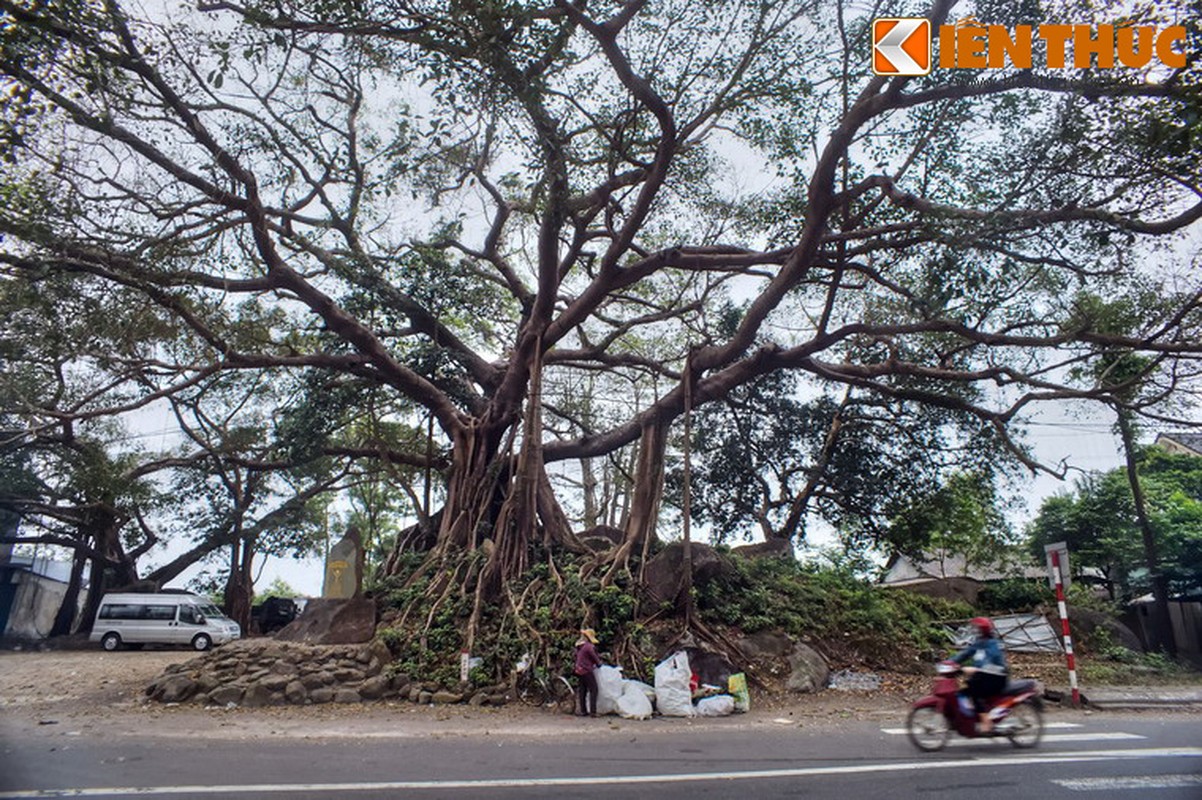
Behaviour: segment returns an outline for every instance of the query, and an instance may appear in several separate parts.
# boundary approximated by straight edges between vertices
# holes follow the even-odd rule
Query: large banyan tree
[[[1037,469],[1012,427],[1041,402],[1083,397],[1155,411],[1164,395],[1148,388],[1188,379],[1199,350],[1199,274],[1188,240],[1202,214],[1198,21],[1185,4],[1158,3],[1113,20],[1088,3],[904,4],[935,24],[1122,23],[1188,27],[1168,60],[1131,68],[940,69],[916,78],[876,76],[870,69],[869,10],[815,0],[252,0],[184,5],[82,0],[0,0],[1,235],[5,281],[68,279],[137,297],[167,332],[133,343],[139,354],[111,367],[113,378],[68,409],[29,396],[12,412],[53,425],[148,407],[222,373],[303,374],[318,414],[298,433],[326,439],[337,434],[337,403],[372,402],[377,417],[429,436],[360,436],[342,455],[439,470],[441,508],[419,535],[401,539],[458,580],[486,601],[536,560],[581,549],[567,505],[596,505],[595,462],[625,465],[630,497],[614,521],[623,539],[592,564],[593,573],[614,581],[654,537],[663,499],[665,460],[691,412],[781,370],[796,376],[802,394],[865,398],[892,417],[906,407],[938,410]],[[1140,354],[1144,368],[1116,383],[1094,368],[1112,353]],[[829,457],[841,418],[826,416],[822,451]],[[824,466],[819,458],[803,482],[812,494]]]

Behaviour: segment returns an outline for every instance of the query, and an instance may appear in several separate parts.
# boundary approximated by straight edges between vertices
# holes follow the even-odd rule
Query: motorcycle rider
[[[978,616],[970,621],[976,630],[977,638],[968,646],[950,659],[963,666],[962,672],[967,676],[966,692],[972,699],[979,718],[978,732],[984,736],[992,731],[992,720],[989,715],[988,700],[1003,693],[1007,682],[1008,669],[1004,652],[996,630],[990,619]]]

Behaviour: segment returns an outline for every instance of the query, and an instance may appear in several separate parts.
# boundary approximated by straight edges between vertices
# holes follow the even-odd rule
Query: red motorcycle
[[[1029,748],[1038,744],[1043,733],[1041,689],[1035,680],[1020,680],[1009,683],[1002,694],[989,700],[988,704],[993,726],[991,732],[983,734],[978,731],[978,717],[971,698],[961,691],[959,677],[962,667],[954,661],[943,661],[936,665],[936,677],[932,693],[914,703],[907,719],[907,734],[915,746],[924,751],[937,751],[945,746],[953,730],[966,738],[1005,737],[1016,747]]]

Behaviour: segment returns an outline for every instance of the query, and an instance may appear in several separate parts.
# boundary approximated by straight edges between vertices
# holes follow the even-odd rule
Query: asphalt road
[[[636,726],[612,726],[600,719],[593,734],[586,728],[554,736],[507,736],[504,731],[416,737],[387,735],[294,737],[288,739],[153,737],[113,731],[63,731],[5,741],[0,746],[0,798],[94,797],[243,798],[382,800],[386,798],[594,798],[600,795],[665,800],[808,798],[867,800],[902,798],[1031,798],[1202,798],[1202,725],[1196,715],[1104,715],[1058,720],[1053,716],[1043,742],[1035,750],[1018,750],[1001,740],[955,741],[943,752],[926,755],[915,750],[898,728],[870,722],[783,725],[779,728],[691,730],[682,720]]]

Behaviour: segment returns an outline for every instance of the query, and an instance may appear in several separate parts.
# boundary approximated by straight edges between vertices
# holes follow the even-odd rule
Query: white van
[[[125,645],[140,646],[147,643],[185,645],[202,652],[214,645],[240,638],[240,628],[207,599],[193,594],[181,593],[114,593],[105,595],[99,607],[89,641],[100,642],[105,651],[114,651]]]

